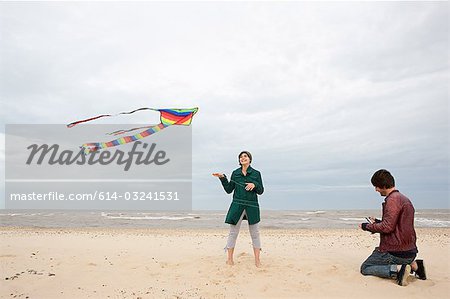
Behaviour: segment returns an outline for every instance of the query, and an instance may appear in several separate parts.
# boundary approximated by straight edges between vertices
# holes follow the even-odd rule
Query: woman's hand
[[[213,173],[212,175],[219,178],[223,178],[224,176],[224,174],[218,173]]]
[[[255,184],[251,183],[246,183],[246,184],[245,190],[247,191],[251,191],[255,188]]]

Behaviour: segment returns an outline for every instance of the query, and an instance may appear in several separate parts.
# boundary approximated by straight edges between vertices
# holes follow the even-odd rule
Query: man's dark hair
[[[371,182],[373,186],[380,188],[387,189],[391,188],[395,186],[395,180],[393,176],[392,176],[390,172],[384,169],[380,169],[374,173],[371,179]]]

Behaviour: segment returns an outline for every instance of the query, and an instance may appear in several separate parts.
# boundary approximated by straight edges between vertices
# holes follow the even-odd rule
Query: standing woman
[[[242,151],[238,157],[240,168],[234,170],[229,181],[225,175],[220,173],[213,173],[214,176],[219,178],[223,186],[225,191],[229,194],[234,191],[232,201],[227,214],[225,222],[231,225],[226,248],[228,257],[226,264],[230,265],[234,265],[233,256],[234,250],[240,227],[242,220],[248,220],[250,233],[252,240],[253,248],[255,259],[255,266],[261,267],[260,256],[261,245],[259,232],[260,212],[257,196],[263,193],[264,189],[260,172],[250,166],[252,159],[252,155],[247,151]]]

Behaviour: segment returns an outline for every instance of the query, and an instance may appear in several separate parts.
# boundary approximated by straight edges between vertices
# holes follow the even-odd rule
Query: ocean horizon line
[[[0,213],[0,227],[21,227],[25,226],[38,227],[58,227],[62,228],[79,227],[106,227],[143,228],[189,228],[193,229],[212,228],[222,228],[227,226],[224,221],[227,210],[196,210],[174,211],[134,211],[124,210],[120,211],[112,210],[8,210],[2,209]],[[356,227],[360,223],[366,222],[366,217],[381,217],[381,209],[361,209],[357,210],[261,210],[261,228],[347,228]],[[417,209],[415,216],[416,227],[450,227],[450,209]]]

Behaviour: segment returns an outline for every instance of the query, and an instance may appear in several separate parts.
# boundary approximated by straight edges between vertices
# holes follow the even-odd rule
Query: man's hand
[[[367,223],[363,223],[359,224],[359,228],[365,231],[367,231],[366,227],[368,227],[366,226],[370,224],[366,222]]]
[[[223,178],[224,176],[224,174],[220,173],[213,173],[212,175],[219,178]]]

